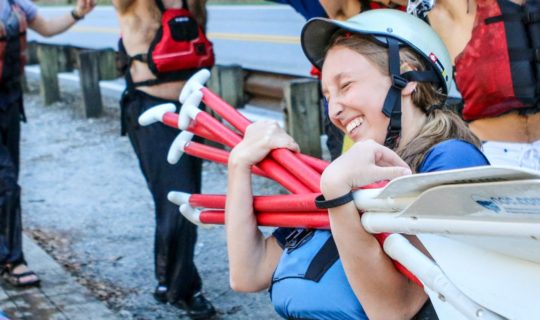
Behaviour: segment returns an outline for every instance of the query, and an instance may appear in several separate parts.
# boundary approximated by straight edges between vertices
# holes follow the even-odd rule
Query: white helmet
[[[452,85],[452,63],[446,47],[438,35],[427,23],[416,17],[395,9],[377,9],[367,11],[357,15],[345,21],[339,21],[323,18],[315,18],[308,21],[303,28],[301,39],[303,51],[312,64],[321,69],[330,39],[336,31],[344,30],[363,35],[372,36],[374,40],[384,46],[388,46],[387,38],[397,39],[401,46],[407,46],[411,48],[438,72],[436,76],[440,77],[443,93],[448,93]]]

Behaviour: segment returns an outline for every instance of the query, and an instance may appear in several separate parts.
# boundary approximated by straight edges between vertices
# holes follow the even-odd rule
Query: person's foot
[[[181,309],[185,310],[190,318],[196,320],[211,319],[215,314],[216,316],[216,311],[212,304],[203,296],[202,292],[198,291],[193,295],[189,301],[178,300],[174,305]]]
[[[15,265],[11,265],[9,264],[2,266],[2,275],[5,280],[13,286],[22,288],[25,287],[32,287],[40,285],[40,280],[38,276],[32,271],[23,263]]]
[[[155,289],[155,290],[153,294],[154,297],[158,302],[165,303],[167,302],[167,294],[168,288],[164,285],[158,285]]]

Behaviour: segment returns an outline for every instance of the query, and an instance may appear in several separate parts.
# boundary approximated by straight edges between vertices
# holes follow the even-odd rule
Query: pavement
[[[37,288],[18,289],[0,279],[0,309],[11,319],[48,319],[52,320],[83,319],[120,319],[113,312],[106,307],[105,303],[96,299],[88,289],[78,283],[70,274],[31,239],[25,236],[23,242],[26,259],[31,267],[41,278],[41,286]]]

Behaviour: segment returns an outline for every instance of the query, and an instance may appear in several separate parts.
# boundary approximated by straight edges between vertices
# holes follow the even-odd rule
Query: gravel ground
[[[153,204],[127,137],[120,137],[118,105],[116,101],[105,101],[105,115],[97,119],[84,119],[75,112],[81,101],[76,92],[62,92],[64,101],[45,107],[35,88],[25,98],[28,123],[22,125],[21,168],[20,184],[23,190],[23,217],[27,234],[32,237],[73,274],[80,282],[88,287],[123,319],[173,319],[185,317],[182,311],[170,306],[156,303],[151,294],[155,284],[153,269],[153,237],[154,225]],[[203,280],[205,294],[217,308],[221,319],[277,319],[266,292],[254,294],[241,294],[233,292],[229,286],[224,228],[216,227],[209,229],[200,229],[195,259]],[[203,174],[203,193],[225,193],[226,181],[224,167],[205,162]],[[254,188],[258,194],[275,194],[279,191],[275,184],[264,180],[257,180]]]

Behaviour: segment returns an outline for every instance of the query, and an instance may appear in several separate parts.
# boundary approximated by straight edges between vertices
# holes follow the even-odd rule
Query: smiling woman
[[[344,22],[326,19],[312,19],[304,26],[301,39],[303,49],[310,62],[322,69],[322,89],[328,102],[331,121],[355,142],[352,148],[329,165],[321,177],[322,200],[329,212],[331,231],[279,228],[266,240],[257,228],[250,184],[250,169],[275,148],[298,149],[296,142],[273,124],[257,123],[248,128],[243,141],[232,150],[229,159],[229,178],[226,211],[227,233],[231,286],[238,291],[257,291],[270,287],[271,298],[277,312],[285,318],[348,319],[411,319],[422,309],[424,319],[436,319],[423,289],[411,282],[396,270],[374,237],[363,229],[354,203],[345,200],[352,190],[380,180],[387,180],[413,172],[425,172],[484,165],[488,163],[477,147],[479,143],[457,116],[440,108],[452,83],[450,75],[451,65],[448,52],[435,32],[421,20],[400,11],[382,9],[365,12]],[[410,240],[423,250],[415,238]]]

